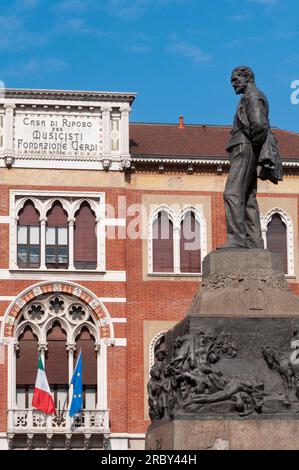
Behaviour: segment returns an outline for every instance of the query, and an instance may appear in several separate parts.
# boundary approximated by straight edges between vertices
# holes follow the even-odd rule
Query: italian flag
[[[55,414],[55,407],[53,399],[50,390],[44,367],[41,356],[39,353],[38,358],[38,370],[37,375],[32,402],[32,406],[43,412],[47,414]]]

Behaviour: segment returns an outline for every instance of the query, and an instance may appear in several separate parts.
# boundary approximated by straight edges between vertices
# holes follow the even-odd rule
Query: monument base
[[[267,250],[219,250],[208,255],[203,262],[203,282],[193,300],[185,318],[165,334],[164,350],[161,344],[155,355],[155,360],[148,385],[151,424],[146,435],[146,448],[154,450],[186,450],[225,449],[244,450],[263,449],[299,449],[299,299],[289,291],[279,256]]]
[[[174,420],[170,422],[151,425],[148,430],[146,436],[146,450],[194,450],[299,450],[299,420],[277,420],[273,419],[265,420],[231,420],[223,419],[221,420]]]

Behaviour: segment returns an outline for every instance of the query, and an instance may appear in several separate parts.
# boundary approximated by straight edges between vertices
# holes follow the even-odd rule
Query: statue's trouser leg
[[[260,242],[262,242],[259,213],[256,197],[256,168],[257,164],[256,157],[250,144],[241,144],[232,148],[230,154],[230,168],[223,197],[225,205],[228,242],[231,244],[243,247],[247,246],[247,241],[254,246],[247,247],[254,248],[252,247],[261,248]]]
[[[260,219],[260,214],[258,205],[256,197],[257,189],[257,180],[255,175],[254,180],[252,185],[249,188],[247,195],[247,199],[245,202],[245,220],[244,220],[246,239],[246,248],[257,248],[264,249],[264,243],[262,237]]]

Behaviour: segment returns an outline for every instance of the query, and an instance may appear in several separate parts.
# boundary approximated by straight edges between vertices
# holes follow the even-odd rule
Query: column
[[[129,105],[125,105],[120,107],[121,117],[121,143],[120,141],[121,147],[121,156],[126,157],[130,156],[129,151],[129,114],[131,110],[130,106]]]
[[[106,269],[105,262],[105,227],[103,221],[101,217],[97,217],[96,220],[96,225],[97,247],[97,265],[96,270],[99,271],[103,271]]]
[[[14,248],[12,251],[12,267],[15,269],[19,268],[18,267],[17,257],[18,243],[18,226],[19,216],[16,216],[14,219],[14,227],[13,232],[12,245]]]
[[[102,117],[103,139],[103,157],[110,157],[111,155],[111,129],[110,118],[110,114],[112,110],[111,106],[107,105],[102,105],[104,106],[101,106]]]
[[[11,102],[6,102],[4,105],[5,110],[4,129],[4,157],[7,167],[11,167],[14,160],[14,145],[13,141],[14,121],[14,110],[17,106]]]
[[[95,344],[95,349],[97,356],[97,392],[96,407],[99,409],[101,409],[100,402],[101,404],[101,386],[100,382],[101,366],[100,362],[101,348],[100,344]]]
[[[40,269],[45,270],[46,268],[46,224],[47,218],[44,218],[40,217],[40,265]]]
[[[75,343],[71,343],[66,345],[66,349],[68,353],[68,370],[69,384],[70,384],[72,377],[74,369],[74,353],[76,349],[76,345]],[[69,389],[68,404],[69,404],[68,408],[69,408],[72,398],[72,389]]]
[[[68,353],[68,366],[69,384],[72,378],[74,367],[74,353],[76,349],[76,344],[74,343],[69,343],[71,344],[67,344],[66,349]]]
[[[108,384],[107,377],[107,346],[104,339],[101,339],[100,347],[97,352],[97,377],[98,391],[97,404],[97,408],[102,410],[106,410],[108,405],[107,394],[107,388]]]
[[[47,343],[44,343],[38,342],[38,352],[40,353],[42,361],[44,365],[45,368],[45,353],[47,350]]]
[[[174,221],[173,234],[173,240],[174,260],[174,273],[180,273],[180,228],[178,225],[177,227]]]
[[[74,262],[74,229],[75,219],[71,218],[69,218],[68,221],[69,241],[69,264],[68,268],[69,270],[73,270],[75,269]]]

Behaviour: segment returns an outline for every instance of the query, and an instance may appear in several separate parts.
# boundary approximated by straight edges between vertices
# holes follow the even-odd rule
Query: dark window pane
[[[58,246],[57,249],[57,255],[58,253],[57,259],[58,257],[57,262],[60,264],[66,264],[68,261],[68,247],[66,246]]]
[[[38,266],[39,264],[39,246],[37,245],[30,245],[30,249],[29,256],[30,264],[31,266],[34,265]]]
[[[27,265],[27,247],[25,246],[19,245],[18,247],[17,256],[17,260],[18,266],[22,266]]]
[[[53,264],[55,264],[55,246],[46,246],[46,263]]]

